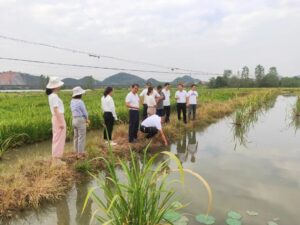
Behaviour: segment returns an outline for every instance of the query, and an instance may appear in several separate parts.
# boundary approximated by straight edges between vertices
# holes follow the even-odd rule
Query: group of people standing
[[[63,101],[59,98],[58,94],[60,90],[64,83],[57,77],[50,77],[49,82],[46,87],[46,93],[48,96],[49,105],[52,116],[52,157],[55,162],[62,163],[60,159],[63,155],[66,137],[66,124],[64,116],[65,111]],[[80,87],[76,87],[71,91],[73,91],[72,98],[70,103],[70,107],[72,115],[72,124],[74,132],[74,136],[73,140],[74,144],[74,151],[77,153],[78,157],[84,156],[85,152],[86,133],[87,127],[90,123],[87,110],[82,98],[86,91]],[[112,97],[113,95],[113,87],[107,87],[101,99],[101,105],[103,113],[103,117],[105,126],[104,132],[104,139],[106,143],[110,142],[111,145],[116,145],[116,143],[112,141],[112,132],[114,123],[117,119],[116,111],[114,102]]]
[[[151,138],[159,132],[165,145],[169,145],[161,127],[163,122],[170,123],[171,101],[170,84],[166,83],[163,88],[159,85],[155,90],[150,83],[147,83],[145,89],[138,96],[139,84],[133,84],[130,91],[125,98],[125,102],[129,112],[129,126],[128,137],[129,143],[133,143],[137,141],[139,126],[141,132],[146,134],[146,138]],[[64,116],[65,111],[63,101],[59,98],[58,94],[64,83],[57,77],[50,77],[49,82],[46,87],[46,93],[48,97],[50,109],[52,116],[52,130],[53,134],[52,143],[52,155],[53,159],[59,162],[63,154],[66,136],[66,124]],[[72,99],[70,103],[70,107],[72,114],[72,123],[74,131],[74,150],[79,156],[84,155],[86,137],[86,129],[90,122],[87,110],[82,98],[85,92],[80,86],[73,89]],[[183,114],[183,121],[187,124],[187,106],[188,108],[188,119],[193,114],[192,119],[195,119],[197,104],[198,93],[196,90],[196,85],[192,85],[191,90],[186,92],[182,84],[179,84],[175,96],[177,104],[178,119],[181,120],[181,114]],[[101,99],[101,104],[105,128],[104,131],[104,140],[112,145],[117,145],[112,140],[112,133],[114,124],[117,119],[116,109],[113,98],[113,88],[107,86]],[[140,107],[140,97],[143,97],[143,114],[141,126],[139,113]]]
[[[163,88],[159,85],[155,90],[150,83],[147,83],[145,89],[138,95],[139,88],[139,84],[133,84],[130,91],[126,97],[126,105],[129,109],[129,142],[132,143],[136,141],[138,132],[139,124],[139,112],[140,100],[139,96],[143,98],[143,107],[142,122],[140,127],[140,131],[147,134],[146,138],[150,138],[154,136],[159,132],[165,145],[169,145],[166,139],[161,126],[162,122],[170,123],[171,101],[170,84],[166,83]],[[199,95],[196,89],[196,85],[194,83],[188,92],[184,90],[183,84],[179,84],[176,91],[175,96],[177,106],[178,120],[181,120],[181,113],[183,116],[183,120],[186,125],[187,121],[187,106],[188,108],[188,118],[193,120],[196,118],[197,100]],[[161,119],[164,117],[164,120]]]

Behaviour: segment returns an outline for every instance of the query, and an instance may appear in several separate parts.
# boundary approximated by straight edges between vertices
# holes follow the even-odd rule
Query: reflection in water
[[[300,194],[299,190],[300,186],[299,178],[300,170],[300,153],[299,155],[300,131],[295,135],[292,129],[283,129],[287,126],[286,119],[286,109],[296,102],[296,97],[285,97],[279,96],[274,107],[264,114],[260,114],[255,126],[251,126],[247,133],[247,137],[252,141],[247,144],[248,151],[231,151],[235,144],[232,140],[232,134],[230,129],[231,120],[225,119],[213,124],[202,133],[196,132],[197,139],[201,145],[196,155],[197,159],[197,163],[186,162],[184,167],[192,170],[202,175],[209,183],[213,189],[214,198],[212,215],[218,219],[217,225],[225,224],[227,212],[232,209],[242,214],[242,218],[243,224],[260,225],[264,224],[276,217],[280,218],[279,224],[300,224],[299,212],[300,204]],[[186,208],[185,212],[195,215],[205,210],[207,205],[205,200],[199,202],[194,196],[201,196],[201,199],[205,199],[207,195],[205,190],[198,186],[193,177],[186,176],[185,179],[187,189],[182,189],[179,185],[177,194],[184,196],[183,203],[192,203]],[[247,210],[259,212],[259,216],[253,217],[246,214]],[[197,225],[198,223],[191,218],[189,225]],[[237,149],[244,149],[244,146],[237,146]],[[171,150],[176,153],[176,147]]]
[[[188,157],[187,153],[186,148],[187,150],[186,139],[186,132],[183,136],[183,138],[178,140],[177,143],[177,154],[176,154],[181,164],[182,164],[187,161],[187,155]]]
[[[184,133],[182,138],[177,141],[176,149],[177,151],[176,155],[182,165],[185,162],[187,162],[189,154],[191,157],[191,161],[193,164],[196,160],[195,154],[197,153],[198,147],[198,143],[196,137],[196,132],[194,129],[193,131],[189,131]],[[188,144],[187,142],[188,140]]]
[[[88,193],[88,183],[84,182],[85,183],[76,183],[77,196],[76,201],[76,219],[77,225],[86,225],[90,224],[91,217],[92,213],[92,201],[90,200],[88,200],[87,204],[85,207],[84,212],[83,209],[85,200]]]
[[[234,146],[234,150],[236,150],[237,146],[242,146],[247,147],[247,143],[249,143],[247,136],[252,127],[253,129],[254,124],[258,122],[258,120],[261,115],[269,110],[274,107],[276,100],[276,98],[272,98],[266,102],[258,109],[252,110],[250,106],[249,112],[244,112],[248,116],[244,116],[242,121],[238,124],[234,123],[232,126],[233,139],[235,144]]]
[[[297,100],[291,111],[290,116],[290,120],[291,122],[289,123],[289,127],[293,127],[293,128],[296,134],[297,131],[300,127],[300,97],[298,96]]]
[[[234,148],[235,151],[237,147],[238,146],[242,146],[246,147],[247,145],[248,140],[247,139],[247,134],[250,128],[250,127],[251,124],[242,123],[244,124],[238,125],[233,124],[232,129],[233,135],[233,139],[235,143]]]
[[[190,153],[191,157],[191,161],[193,164],[196,160],[195,154],[197,153],[198,147],[198,143],[196,139],[196,131],[194,130],[190,132],[188,132],[188,142],[187,151],[189,155]]]
[[[57,225],[70,225],[70,213],[68,205],[66,198],[63,198],[62,200],[57,203],[56,202],[55,208],[56,206],[57,221]]]
[[[299,130],[300,126],[300,116],[298,116],[292,115],[292,117],[291,121],[289,125],[290,127],[294,127],[293,128],[295,132],[295,133]]]

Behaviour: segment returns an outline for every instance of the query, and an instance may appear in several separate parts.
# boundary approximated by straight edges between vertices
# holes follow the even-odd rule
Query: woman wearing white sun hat
[[[77,154],[80,155],[84,154],[85,145],[86,139],[86,129],[87,125],[89,122],[88,118],[88,114],[84,103],[81,98],[82,98],[82,96],[85,92],[80,86],[73,88],[73,93],[71,103],[70,105],[73,119],[72,118],[72,123],[74,130],[74,149]]]
[[[58,159],[62,157],[63,155],[64,148],[66,136],[66,123],[64,117],[64,106],[62,100],[59,98],[58,93],[60,89],[61,85],[62,87],[64,83],[57,77],[50,77],[49,81],[46,87],[46,93],[48,96],[49,104],[52,116],[52,131],[53,135],[52,142],[52,155],[53,159]]]

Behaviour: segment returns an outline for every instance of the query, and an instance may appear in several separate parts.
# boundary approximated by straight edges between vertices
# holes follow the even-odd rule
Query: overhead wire
[[[210,73],[202,71],[188,69],[177,67],[163,65],[151,63],[135,60],[127,59],[119,57],[112,56],[100,54],[92,53],[91,52],[74,49],[63,47],[57,46],[55,45],[38,42],[25,40],[17,38],[7,36],[3,35],[0,35],[0,38],[3,39],[32,45],[36,45],[55,49],[69,52],[74,53],[87,55],[87,56],[96,58],[100,59],[101,58],[105,58],[113,60],[121,61],[129,63],[142,65],[146,65],[159,68],[171,70],[172,72],[177,71],[183,71],[187,73],[193,73],[209,75],[219,75],[221,74],[214,73]]]
[[[167,71],[151,70],[146,70],[129,68],[111,67],[97,66],[78,64],[74,64],[64,63],[45,61],[36,60],[26,59],[15,58],[5,57],[1,57],[0,55],[0,60],[14,61],[31,63],[40,64],[53,65],[62,66],[75,67],[80,68],[99,69],[107,70],[124,71],[138,72],[149,73],[171,74],[183,75],[187,75],[187,73],[183,72],[171,72]],[[198,75],[205,76],[205,75],[209,76],[211,75],[205,74],[190,73],[188,74],[197,76]]]

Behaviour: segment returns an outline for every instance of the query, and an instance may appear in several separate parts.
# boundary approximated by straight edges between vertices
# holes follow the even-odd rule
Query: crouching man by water
[[[153,137],[159,132],[163,141],[165,146],[169,145],[168,144],[164,133],[162,129],[162,118],[157,115],[152,115],[145,119],[141,124],[140,131],[146,134],[146,138],[151,138]]]

